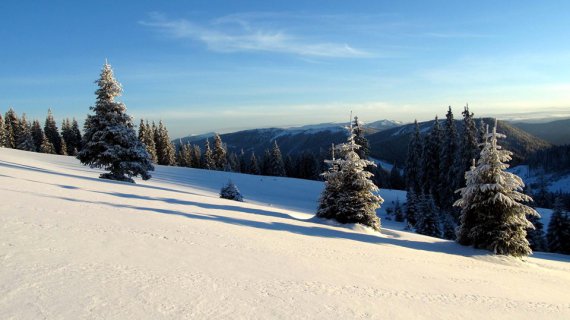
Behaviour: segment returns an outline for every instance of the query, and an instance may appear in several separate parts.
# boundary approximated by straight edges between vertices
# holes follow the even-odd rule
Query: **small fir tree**
[[[58,128],[53,116],[51,109],[48,109],[48,114],[46,118],[44,128],[44,132],[47,137],[54,147],[57,154],[62,154],[61,143],[61,136],[59,132]]]
[[[6,147],[6,133],[4,121],[2,116],[0,113],[0,148],[5,147]]]
[[[20,121],[16,113],[13,108],[8,108],[10,109],[6,112],[4,121],[5,123],[5,130],[6,134],[5,141],[5,145],[7,148],[11,148],[15,149],[17,146],[17,138],[19,135],[19,123]]]
[[[229,180],[227,184],[221,188],[220,193],[220,198],[243,202],[243,197],[238,189],[234,183],[230,180]]]
[[[277,143],[277,141],[274,141],[274,145],[271,151],[271,154],[269,160],[269,170],[268,174],[272,176],[285,176],[285,166],[283,160],[283,158],[281,152]]]
[[[548,250],[551,252],[567,254],[570,254],[570,215],[565,209],[561,197],[556,197],[553,212],[548,226],[547,235],[547,240]]]
[[[212,156],[215,170],[224,170],[227,166],[227,154],[225,149],[221,138],[219,134],[215,134],[214,137],[214,146],[212,152]]]
[[[439,224],[438,211],[432,196],[422,194],[419,199],[418,209],[418,217],[416,222],[415,227],[417,233],[429,236],[436,237],[441,237],[441,229]]]
[[[115,101],[115,98],[121,95],[122,91],[121,85],[115,80],[111,66],[106,62],[99,78],[96,82],[99,88],[96,92],[97,97],[95,106],[90,109],[95,113],[87,117],[85,124],[85,134],[83,138],[83,149],[79,152],[77,157],[82,163],[91,167],[103,168],[109,172],[101,175],[100,177],[106,179],[134,182],[131,177],[139,175],[145,180],[152,178],[148,171],[154,170],[150,157],[145,147],[138,139],[132,124],[131,117],[126,114],[126,108],[123,103]]]
[[[213,154],[212,150],[210,146],[209,139],[206,139],[205,146],[205,150],[203,156],[203,168],[210,170],[215,170],[216,166],[214,161]]]
[[[35,151],[35,146],[31,130],[31,127],[27,121],[25,113],[23,115],[20,122],[19,135],[17,141],[17,148],[21,150],[28,151]]]
[[[497,139],[506,137],[496,132],[496,123],[493,132],[486,136],[487,140],[484,145],[478,163],[466,174],[467,186],[458,190],[462,197],[454,204],[462,209],[457,237],[460,244],[471,244],[477,248],[488,249],[496,254],[509,255],[518,257],[530,255],[532,251],[526,238],[527,229],[533,228],[532,224],[527,220],[527,216],[539,215],[534,209],[523,204],[523,202],[531,202],[532,198],[522,193],[524,185],[520,177],[506,171],[512,153],[501,148],[497,143]]]

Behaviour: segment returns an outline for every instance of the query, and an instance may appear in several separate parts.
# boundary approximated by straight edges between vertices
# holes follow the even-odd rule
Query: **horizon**
[[[60,1],[55,4],[23,2],[0,4],[1,34],[8,49],[0,53],[4,73],[0,78],[0,111],[5,112],[12,106],[18,114],[26,113],[29,118],[43,120],[51,107],[59,126],[63,118],[74,117],[82,122],[95,100],[95,83],[104,61],[108,59],[124,89],[122,99],[136,126],[141,118],[165,122],[172,138],[211,132],[225,133],[258,128],[299,126],[333,122],[345,122],[351,110],[365,122],[392,120],[405,123],[432,120],[437,114],[441,119],[451,104],[457,119],[467,102],[476,117],[496,117],[502,120],[532,121],[570,117],[570,83],[567,79],[570,69],[570,46],[564,37],[570,29],[564,14],[570,7],[569,3],[558,1],[545,4],[526,1],[513,4],[485,1],[471,4],[449,2],[431,3],[359,1],[355,4],[297,1],[273,4],[251,1],[244,5],[214,1],[189,5],[182,2],[153,3],[106,2],[89,4]]]

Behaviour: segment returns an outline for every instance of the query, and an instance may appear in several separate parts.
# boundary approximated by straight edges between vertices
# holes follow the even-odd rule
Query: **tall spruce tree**
[[[39,121],[38,120],[34,120],[32,126],[32,135],[34,142],[36,151],[41,152],[41,148],[43,141],[44,134]]]
[[[454,117],[450,106],[446,115],[446,119],[444,125],[442,137],[443,137],[440,153],[439,181],[438,192],[440,195],[440,207],[446,211],[452,210],[455,196],[455,190],[460,187],[455,170],[453,169],[458,150],[458,137]]]
[[[0,148],[5,147],[6,147],[6,133],[4,121],[2,116],[0,113]]]
[[[151,161],[154,163],[157,163],[157,155],[155,142],[154,137],[154,133],[147,120],[146,125],[142,118],[139,127],[139,140],[144,144],[147,151],[151,157]]]
[[[418,206],[418,210],[417,221],[415,227],[417,233],[429,236],[436,237],[441,237],[441,231],[439,215],[439,211],[436,207],[435,202],[431,194],[423,194],[419,196]]]
[[[368,159],[370,152],[370,148],[368,139],[364,135],[364,129],[361,122],[359,121],[357,116],[355,116],[352,127],[352,132],[354,135],[354,142],[360,146],[356,151],[361,159]]]
[[[440,158],[442,139],[442,132],[437,115],[433,126],[428,136],[426,136],[423,148],[422,157],[423,162],[421,175],[422,177],[422,188],[423,193],[431,195],[435,203],[435,205],[439,207],[440,203],[439,184],[440,174]]]
[[[261,173],[258,162],[257,157],[256,157],[254,152],[252,152],[250,159],[248,170],[248,172],[252,174],[257,175],[261,174]]]
[[[154,170],[150,157],[144,146],[138,139],[132,123],[131,117],[126,114],[126,108],[123,103],[115,101],[115,98],[121,95],[122,91],[121,85],[115,80],[111,66],[106,62],[101,72],[100,77],[96,82],[99,88],[95,93],[97,97],[95,106],[90,108],[95,113],[87,117],[85,124],[85,134],[83,138],[83,149],[79,152],[77,157],[82,163],[91,167],[103,168],[110,172],[101,174],[100,178],[115,180],[134,182],[131,177],[140,175],[145,180],[152,178],[148,171]]]
[[[195,168],[202,168],[202,161],[201,163],[202,155],[201,148],[197,145],[192,145],[192,167]]]
[[[17,141],[17,148],[21,150],[28,151],[35,151],[35,145],[34,143],[30,125],[27,121],[25,113],[23,114],[19,125],[20,126],[19,130],[19,135]]]
[[[458,185],[464,185],[465,181],[464,177],[464,173],[469,170],[473,159],[477,159],[479,152],[477,133],[477,129],[473,117],[473,113],[470,112],[468,106],[465,106],[463,113],[462,111],[463,119],[463,126],[460,136],[460,141],[459,150],[454,167],[456,179],[458,179],[459,183]],[[484,144],[484,141],[480,142]]]
[[[408,225],[412,227],[416,224],[419,212],[418,213],[419,205],[419,200],[417,195],[415,191],[413,190],[409,190],[406,194],[406,219],[408,223]]]
[[[70,155],[76,155],[82,148],[82,135],[77,121],[74,117],[72,120],[71,130],[73,138],[72,140],[74,149],[72,154]]]
[[[209,170],[214,170],[216,169],[216,165],[213,156],[213,152],[210,146],[210,144],[209,139],[206,139],[205,146],[202,163],[203,163],[202,167]]]
[[[15,149],[17,146],[17,138],[19,135],[19,119],[16,113],[13,108],[9,108],[5,115],[5,120],[4,118],[5,124],[6,140],[5,144],[7,148],[11,148]]]
[[[413,192],[417,194],[421,191],[420,174],[421,165],[422,145],[422,141],[419,126],[416,119],[414,122],[414,132],[411,138],[408,146],[408,150],[405,168],[405,174],[406,188],[408,192]]]
[[[466,174],[467,185],[459,190],[461,198],[454,204],[462,208],[457,236],[457,241],[461,244],[489,250],[497,254],[517,256],[526,256],[533,253],[526,238],[527,229],[533,228],[532,224],[527,220],[527,216],[539,215],[534,209],[522,203],[529,202],[533,199],[521,192],[524,185],[520,177],[506,171],[512,153],[501,148],[497,143],[497,139],[506,137],[497,133],[496,123],[492,133],[486,136],[487,140],[481,152],[479,161]]]
[[[285,176],[285,167],[283,159],[281,152],[277,143],[277,141],[274,141],[274,144],[270,154],[269,163],[268,174],[272,176]]]
[[[53,113],[52,113],[51,109],[48,109],[48,114],[46,118],[44,128],[44,132],[48,139],[54,147],[57,154],[62,154],[61,143],[61,136],[58,129],[57,125],[53,117]]]
[[[228,162],[227,161],[227,153],[225,149],[221,138],[219,134],[215,134],[214,137],[214,147],[212,153],[213,160],[214,164],[214,169],[219,170],[226,170]]]
[[[156,152],[157,152],[158,164],[163,165],[172,166],[176,164],[176,152],[174,146],[171,141],[168,132],[161,119],[159,123],[155,136]]]
[[[564,207],[563,202],[561,197],[557,197],[555,200],[553,211],[547,230],[547,240],[548,250],[551,252],[567,254],[570,254],[570,215]]]
[[[55,149],[53,145],[49,140],[43,131],[40,133],[42,134],[41,143],[40,147],[39,152],[49,154],[55,154]]]

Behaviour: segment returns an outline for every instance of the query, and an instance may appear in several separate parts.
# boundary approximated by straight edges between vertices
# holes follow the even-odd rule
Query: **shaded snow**
[[[74,158],[0,149],[0,301],[0,319],[37,319],[43,318],[166,319],[212,318],[349,319],[359,318],[382,319],[570,319],[570,257],[539,253],[525,261],[490,255],[486,252],[463,247],[452,242],[400,231],[384,220],[383,234],[379,234],[358,226],[342,226],[312,217],[323,184],[319,182],[157,166],[154,179],[134,185],[97,179],[99,172],[82,166]],[[218,199],[219,188],[231,178],[244,195],[245,203]],[[380,190],[388,204],[405,193]]]

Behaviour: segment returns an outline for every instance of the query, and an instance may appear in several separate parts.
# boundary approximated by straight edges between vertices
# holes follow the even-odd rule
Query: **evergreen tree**
[[[465,182],[464,177],[464,173],[469,170],[472,160],[477,158],[479,151],[477,135],[477,129],[473,117],[473,113],[470,112],[467,105],[462,113],[463,117],[463,128],[460,137],[460,141],[461,141],[459,150],[454,167],[456,179],[458,179],[459,183],[458,185],[464,185]]]
[[[99,88],[95,93],[97,97],[95,106],[90,109],[96,114],[87,116],[85,124],[85,134],[83,138],[83,149],[79,152],[77,157],[82,163],[91,167],[103,168],[111,172],[103,174],[99,177],[106,179],[134,182],[131,177],[139,175],[145,180],[151,178],[149,171],[154,170],[149,155],[144,146],[138,139],[130,117],[126,113],[126,108],[124,104],[114,99],[122,94],[122,87],[115,79],[110,65],[106,62],[99,78],[96,82]]]
[[[239,161],[240,167],[239,172],[244,173],[248,173],[248,165],[244,150],[242,149],[241,149],[239,157]]]
[[[58,154],[63,155],[68,155],[67,150],[67,145],[63,137],[60,137],[60,147],[61,145],[60,153]]]
[[[442,138],[442,133],[438,118],[436,116],[433,127],[425,140],[422,156],[423,163],[422,164],[422,189],[424,193],[432,196],[436,206],[439,206],[440,202],[440,196],[438,192],[438,189],[440,185],[439,181],[440,175],[440,158]]]
[[[532,251],[526,238],[527,229],[533,228],[532,224],[527,220],[527,216],[538,215],[537,211],[521,203],[532,201],[530,197],[520,192],[524,185],[520,177],[506,171],[512,153],[501,148],[497,143],[497,139],[506,136],[496,133],[496,124],[492,133],[486,136],[487,140],[484,144],[477,166],[473,165],[470,171],[466,173],[466,187],[459,189],[461,197],[454,205],[461,207],[460,225],[457,234],[457,241],[461,244],[466,245],[470,244],[478,248],[486,249],[498,254],[517,256],[528,256]]]
[[[171,141],[168,132],[161,119],[159,122],[158,128],[155,134],[155,140],[158,164],[163,165],[172,166],[176,164],[176,154],[174,146]]]
[[[249,165],[248,172],[252,174],[257,175],[261,174],[260,168],[259,167],[257,158],[253,152],[252,153],[250,159]]]
[[[147,151],[151,157],[151,161],[154,163],[158,162],[154,136],[154,132],[147,121],[145,125],[143,119],[141,119],[139,127],[139,133],[138,137],[140,141],[144,144]]]
[[[240,160],[237,155],[236,153],[232,152],[228,157],[227,166],[226,164],[227,171],[240,172]]]
[[[296,173],[294,176],[304,179],[317,179],[319,176],[319,171],[318,173],[319,167],[318,161],[313,153],[306,151],[301,154],[298,158],[296,169]]]
[[[39,152],[49,154],[55,154],[55,149],[53,145],[49,140],[43,131],[41,132],[42,136],[41,139],[41,143],[40,147]]]
[[[209,139],[207,139],[205,143],[205,150],[203,156],[203,168],[210,170],[215,170],[216,166],[214,161],[213,154],[212,150],[210,146]]]
[[[57,154],[62,154],[61,145],[61,136],[58,130],[58,128],[54,119],[53,116],[51,109],[48,109],[48,114],[46,118],[44,129],[44,132],[50,142],[51,142],[54,147]]]
[[[539,217],[534,215],[532,215],[527,217],[527,218],[531,223],[534,227],[534,228],[527,229],[527,239],[529,242],[530,246],[533,251],[545,251],[547,247],[545,237],[544,230],[544,226]]]
[[[454,202],[455,194],[455,190],[459,188],[460,179],[457,179],[456,171],[453,169],[458,150],[457,141],[458,143],[458,137],[454,117],[450,106],[449,108],[446,117],[442,136],[443,138],[440,154],[439,181],[438,192],[440,195],[440,204],[441,208],[447,211],[451,210]]]
[[[441,237],[441,229],[439,224],[438,211],[439,211],[436,207],[433,197],[430,194],[426,195],[422,194],[419,199],[418,208],[418,214],[417,221],[415,227],[417,233],[429,236],[436,237]]]
[[[358,154],[354,151],[359,147],[354,141],[354,135],[351,128],[349,136],[348,143],[339,146],[340,153],[344,155],[344,159],[332,164],[338,166],[338,173],[330,175],[325,174],[326,183],[325,190],[322,194],[318,212],[323,212],[319,216],[326,217],[327,212],[336,212],[335,219],[341,223],[358,223],[372,228],[376,230],[380,230],[380,220],[376,214],[376,210],[383,203],[383,199],[375,193],[379,190],[370,179],[373,173],[363,170],[368,166],[374,166],[373,162],[359,158]],[[335,184],[328,181],[338,179],[338,194],[328,195],[327,186]]]
[[[405,183],[400,173],[400,170],[395,163],[390,171],[390,174],[389,179],[391,188],[394,189],[399,190],[403,190],[405,187]]]
[[[33,122],[31,132],[32,130],[32,135],[35,146],[35,150],[39,152],[41,152],[41,147],[43,140],[43,138],[44,134],[39,121],[38,120],[34,120]]]
[[[331,152],[332,156],[332,160],[325,160],[325,163],[329,166],[328,170],[321,174],[325,182],[325,187],[320,197],[316,215],[318,217],[326,219],[335,219],[339,211],[338,203],[341,195],[341,188],[342,188],[339,169],[341,163],[340,159],[335,159],[334,152],[334,146]]]
[[[411,190],[406,193],[406,219],[409,225],[413,227],[416,223],[417,221],[419,204],[419,200],[415,191]]]
[[[72,155],[76,156],[76,153],[82,149],[82,137],[77,120],[74,117],[72,120],[71,131],[73,139],[72,138],[73,144]]]
[[[394,206],[394,218],[396,222],[403,222],[405,218],[404,213],[400,204],[400,201],[397,199]]]
[[[19,119],[16,113],[12,107],[6,112],[4,122],[5,120],[5,130],[6,134],[5,143],[6,147],[15,149],[17,146],[17,138],[19,135]]]
[[[66,145],[65,151],[69,154],[73,149],[73,145],[71,129],[71,124],[68,118],[67,118],[62,121],[61,132],[61,136]],[[67,149],[71,147],[71,150]]]
[[[219,134],[215,134],[214,137],[214,147],[212,155],[213,159],[214,167],[215,170],[225,170],[227,167],[227,155],[221,138]]]
[[[191,167],[193,162],[192,155],[192,149],[190,145],[191,144],[182,144],[181,142],[181,146],[178,153],[178,158],[177,162],[179,166],[186,167]]]
[[[0,148],[5,147],[6,147],[6,133],[4,121],[2,116],[0,113]]]
[[[202,156],[201,148],[197,145],[192,145],[192,167],[195,168],[202,168],[201,162]]]
[[[406,190],[411,191],[417,194],[421,191],[420,174],[422,150],[423,150],[422,141],[419,126],[417,120],[414,121],[415,127],[414,132],[408,146],[408,150],[405,169]]]
[[[274,145],[271,151],[271,152],[268,171],[268,175],[275,176],[285,176],[285,167],[282,156],[281,152],[278,146],[277,141],[274,141]]]
[[[20,122],[19,134],[17,142],[17,148],[21,150],[28,151],[35,151],[35,146],[31,130],[31,126],[28,124],[25,113],[23,115]]]
[[[568,212],[564,208],[561,197],[556,197],[555,203],[552,215],[548,227],[547,234],[548,250],[551,252],[567,254],[570,254],[570,217]]]
[[[269,149],[265,149],[264,154],[261,160],[260,170],[262,175],[272,175],[271,166],[271,151],[270,153]]]
[[[354,135],[354,142],[360,146],[356,151],[360,158],[361,159],[368,159],[370,152],[370,148],[368,140],[364,136],[364,129],[362,125],[357,116],[355,116],[353,121],[352,132]]]

